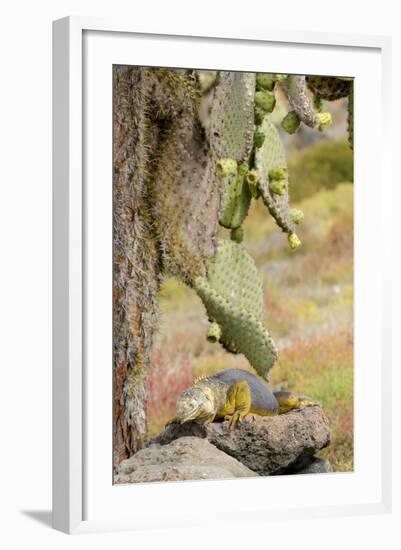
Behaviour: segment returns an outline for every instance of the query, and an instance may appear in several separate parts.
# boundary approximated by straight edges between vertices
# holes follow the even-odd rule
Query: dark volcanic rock
[[[163,446],[154,443],[139,451],[130,458],[121,462],[116,471],[114,483],[132,483],[189,480],[208,479],[228,479],[248,477],[254,477],[258,475],[236,460],[219,450],[205,439],[197,437],[183,437]]]
[[[325,473],[329,473],[333,472],[332,466],[328,460],[318,457],[312,457],[310,461],[305,466],[296,469],[293,473],[296,474],[306,474]]]
[[[211,443],[249,468],[260,475],[275,475],[285,473],[290,470],[292,465],[301,464],[302,460],[312,456],[317,451],[329,445],[330,441],[330,435],[329,422],[320,407],[310,407],[300,410],[292,411],[282,415],[269,417],[261,417],[257,416],[249,417],[232,432],[228,430],[227,423],[213,423],[204,428],[194,423],[189,423],[182,425],[171,425],[151,442],[163,445],[183,436],[194,436],[207,439]]]

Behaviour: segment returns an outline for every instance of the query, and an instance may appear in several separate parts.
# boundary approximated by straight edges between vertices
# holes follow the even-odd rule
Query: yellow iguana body
[[[192,387],[184,391],[180,396],[177,402],[177,415],[169,423],[181,423],[193,421],[203,425],[221,419],[228,420],[230,429],[232,429],[250,413],[265,416],[270,416],[284,413],[290,410],[319,404],[304,397],[298,397],[289,392],[272,392],[267,385],[259,377],[241,369],[226,369],[212,376],[195,381]]]

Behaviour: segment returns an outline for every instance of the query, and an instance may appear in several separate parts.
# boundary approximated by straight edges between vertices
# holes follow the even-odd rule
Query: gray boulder
[[[261,417],[257,416],[249,417],[233,431],[229,431],[226,422],[209,424],[206,428],[193,423],[187,423],[183,425],[171,425],[163,432],[151,441],[161,445],[167,444],[184,436],[193,436],[206,439],[216,447],[260,475],[276,475],[286,473],[292,473],[291,469],[297,464],[308,464],[315,452],[329,445],[330,441],[330,432],[328,419],[320,407],[310,407],[300,410],[292,411],[282,415],[269,417]]]
[[[225,479],[257,476],[257,474],[230,456],[219,450],[206,439],[185,436],[164,445],[152,444],[139,451],[130,458],[121,462],[117,468],[114,483],[135,483],[169,481],[211,479]]]

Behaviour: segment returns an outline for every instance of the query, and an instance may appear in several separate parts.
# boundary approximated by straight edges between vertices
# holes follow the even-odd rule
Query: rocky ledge
[[[229,431],[227,422],[216,422],[204,427],[194,423],[168,426],[164,431],[150,441],[148,446],[120,464],[116,472],[115,483],[196,479],[215,479],[286,474],[330,472],[331,468],[328,462],[314,456],[315,452],[329,445],[330,441],[329,423],[321,407],[310,407],[300,410],[292,411],[282,415],[270,417],[250,416],[233,431]]]
[[[186,436],[175,440],[166,445],[152,444],[146,448],[139,451],[129,459],[125,460],[119,465],[117,474],[115,478],[116,483],[189,480],[208,479],[222,479],[258,476],[257,474],[227,454],[219,450],[207,440],[192,436]]]

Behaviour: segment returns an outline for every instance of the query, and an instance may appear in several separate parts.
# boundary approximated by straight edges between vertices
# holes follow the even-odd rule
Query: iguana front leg
[[[246,381],[238,381],[231,386],[228,391],[226,404],[219,413],[219,416],[223,416],[225,420],[229,420],[229,429],[233,430],[239,421],[240,423],[250,411],[251,407],[251,393],[249,385]]]

